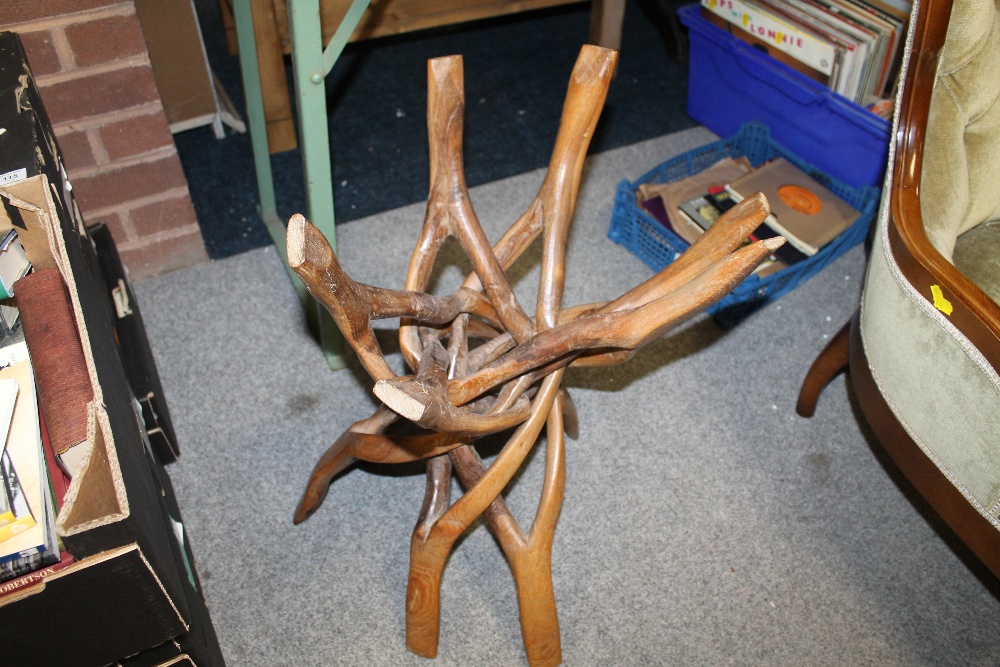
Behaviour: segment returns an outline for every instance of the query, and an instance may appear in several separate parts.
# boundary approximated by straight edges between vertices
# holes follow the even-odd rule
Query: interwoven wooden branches
[[[560,637],[551,576],[551,548],[565,483],[564,434],[576,435],[578,415],[561,382],[567,365],[613,365],[627,360],[634,351],[726,295],[784,241],[779,239],[746,244],[746,239],[769,212],[763,195],[751,196],[729,211],[681,257],[647,281],[610,302],[562,308],[566,243],[585,157],[614,70],[616,52],[585,45],[574,67],[553,155],[545,179],[528,209],[492,248],[477,220],[466,188],[462,158],[464,95],[461,57],[441,58],[429,61],[428,123],[432,177],[425,221],[401,291],[358,284],[344,272],[324,236],[301,215],[292,216],[287,229],[288,263],[327,309],[375,382],[374,393],[384,402],[373,415],[352,425],[318,461],[294,516],[298,524],[319,508],[334,477],[358,460],[389,464],[427,459],[427,490],[411,540],[406,610],[406,647],[421,656],[436,657],[439,631],[439,589],[445,562],[458,537],[481,515],[506,555],[516,584],[525,651],[531,667],[545,667],[561,663]],[[524,533],[500,496],[541,434],[546,429],[546,467],[540,501],[531,529]],[[448,236],[456,237],[475,269],[457,292],[439,297],[425,293],[439,248]],[[543,243],[541,277],[533,318],[519,304],[505,272],[540,234]],[[397,377],[385,360],[373,332],[370,320],[400,316],[400,348],[413,375]],[[512,429],[513,433],[490,467],[485,468],[472,443],[481,436]],[[449,493],[453,470],[466,492],[452,504]],[[389,432],[408,423],[408,430]]]

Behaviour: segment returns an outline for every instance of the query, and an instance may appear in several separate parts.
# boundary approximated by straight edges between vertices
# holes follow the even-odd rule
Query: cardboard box
[[[20,586],[14,594],[0,595],[0,643],[3,665],[50,665],[99,666],[142,655],[161,664],[223,665],[186,540],[178,537],[180,514],[162,464],[144,437],[116,338],[109,298],[94,246],[86,234],[63,175],[58,151],[18,42],[0,33],[0,125],[30,135],[31,141],[4,141],[8,132],[0,134],[0,165],[14,166],[17,173],[0,186],[0,233],[14,227],[35,269],[58,268],[66,285],[94,394],[87,408],[92,428],[84,446],[88,452],[67,491],[56,522],[57,531],[76,562],[66,563],[7,584],[9,588]],[[11,58],[20,63],[20,74],[5,65]],[[203,657],[197,664],[190,656],[199,651]],[[170,655],[171,646],[183,648]]]
[[[158,458],[164,464],[174,461],[180,454],[170,415],[143,322],[139,306],[126,269],[121,260],[110,232],[104,223],[86,226],[87,233],[93,244],[93,252],[84,247],[85,254],[89,255],[93,273],[103,284],[109,307],[109,314],[115,330],[125,372],[134,395],[141,405],[147,433]]]
[[[44,173],[61,194],[55,199],[58,206],[72,199],[69,195],[71,189],[57,142],[33,77],[19,36],[12,32],[0,32],[0,127],[4,130],[0,135],[0,187]],[[79,217],[75,207],[64,212],[75,224]]]
[[[3,664],[12,666],[49,665],[101,666],[114,662],[121,656],[134,654],[151,645],[157,645],[187,631],[187,624],[179,610],[165,593],[160,580],[140,548],[135,544],[103,552],[82,560],[45,578],[23,596],[0,607],[0,645],[4,646]]]

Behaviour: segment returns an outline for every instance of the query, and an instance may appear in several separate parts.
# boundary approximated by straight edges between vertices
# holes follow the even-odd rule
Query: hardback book
[[[43,508],[46,542],[38,548],[20,554],[16,557],[0,561],[0,582],[6,582],[36,571],[59,562],[64,553],[60,549],[60,544],[55,532],[55,510],[49,493]]]
[[[838,197],[793,164],[783,158],[777,158],[730,184],[729,189],[738,199],[761,191],[766,196],[771,208],[771,214],[766,221],[769,226],[787,239],[788,243],[807,256],[815,255],[822,247],[834,239],[858,219],[860,212]]]
[[[56,455],[51,443],[44,417],[39,410],[39,420],[40,432],[48,475],[50,480],[53,497],[57,512],[62,507],[65,496],[72,479],[66,464]]]
[[[25,338],[28,346],[37,383],[39,400],[53,448],[57,455],[62,455],[71,448],[87,441],[89,405],[93,398],[93,390],[68,292],[58,269],[44,269],[35,271],[16,282],[15,286]]]
[[[77,562],[68,551],[62,551],[58,561],[16,577],[5,579],[0,567],[0,604],[8,604],[38,592],[44,588],[46,578]]]

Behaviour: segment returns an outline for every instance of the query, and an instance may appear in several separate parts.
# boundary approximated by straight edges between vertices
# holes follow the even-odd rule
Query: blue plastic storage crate
[[[855,188],[869,185],[881,188],[886,165],[891,128],[890,123],[729,34],[700,15],[700,5],[689,5],[679,9],[680,20],[689,28],[690,49],[688,93],[688,115],[720,136],[733,136],[746,121],[759,121],[771,127],[775,139],[817,168]]]
[[[746,157],[755,168],[772,158],[784,157],[835,194],[860,211],[860,216],[851,226],[812,257],[766,277],[750,276],[708,311],[720,325],[730,327],[754,310],[778,298],[817,273],[846,251],[864,240],[879,206],[880,191],[872,186],[855,188],[819,170],[771,138],[770,128],[760,123],[745,123],[736,135],[684,153],[654,168],[632,183],[624,179],[617,188],[608,237],[626,247],[656,272],[661,270],[688,248],[688,244],[641,209],[637,203],[636,194],[640,185],[648,183],[666,183],[676,181],[705,169],[724,157]]]

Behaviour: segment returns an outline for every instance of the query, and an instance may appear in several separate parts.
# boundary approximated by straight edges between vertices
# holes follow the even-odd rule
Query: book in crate
[[[773,140],[768,126],[757,122],[750,122],[743,125],[737,134],[683,153],[655,167],[634,181],[622,180],[617,188],[608,235],[610,239],[624,246],[655,271],[661,270],[687,249],[689,243],[657,221],[637,204],[637,194],[641,186],[648,184],[664,184],[680,180],[710,168],[724,158],[745,158],[754,169],[775,158],[783,158],[859,212],[857,219],[843,232],[811,257],[768,275],[752,274],[727,296],[713,306],[708,311],[718,323],[724,326],[733,326],[749,313],[779,298],[823,269],[849,249],[863,241],[877,210],[880,191],[872,186],[852,187],[810,165],[784,146]]]

